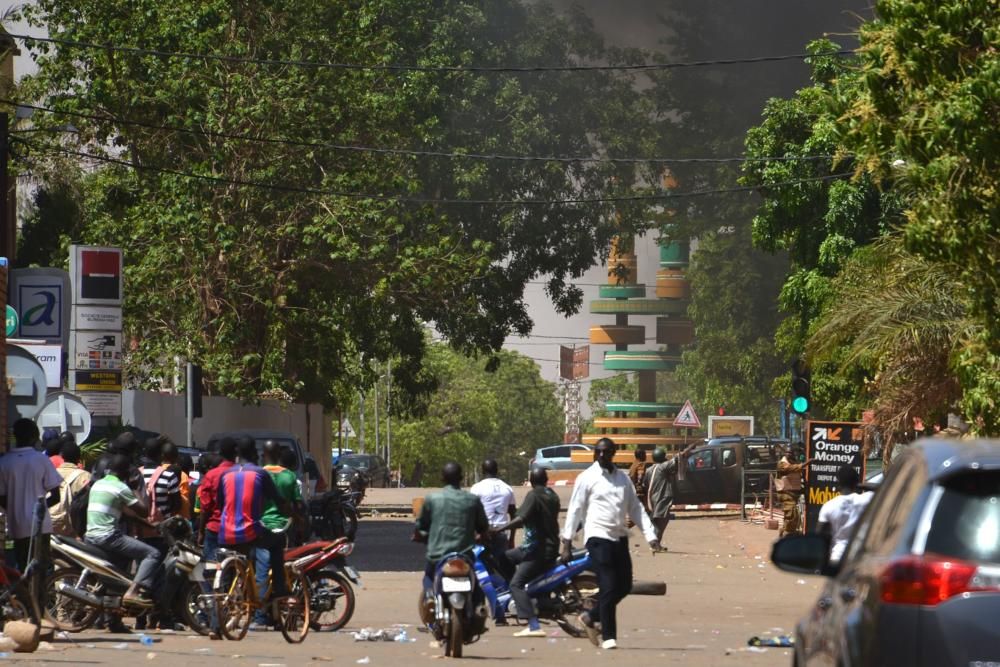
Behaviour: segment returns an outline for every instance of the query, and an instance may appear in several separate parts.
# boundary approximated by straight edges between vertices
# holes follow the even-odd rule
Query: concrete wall
[[[193,439],[196,444],[204,444],[213,433],[241,429],[268,429],[293,432],[316,461],[328,482],[331,470],[331,444],[333,440],[333,415],[324,415],[321,405],[290,404],[271,400],[261,401],[259,405],[245,405],[238,400],[221,397],[203,397],[203,417],[193,420]],[[124,390],[122,423],[167,435],[179,445],[186,442],[185,396],[137,390]]]

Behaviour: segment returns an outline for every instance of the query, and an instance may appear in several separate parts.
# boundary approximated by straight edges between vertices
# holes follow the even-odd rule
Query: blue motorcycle
[[[555,621],[563,631],[573,637],[585,637],[587,632],[577,619],[580,614],[596,605],[599,590],[597,576],[591,569],[591,559],[585,548],[573,552],[570,561],[564,564],[557,562],[555,566],[529,583],[527,590],[535,602],[539,619]],[[481,546],[476,546],[473,551],[475,558],[474,569],[479,586],[484,593],[495,619],[516,614],[516,609],[506,580],[493,569],[487,566],[485,549]]]

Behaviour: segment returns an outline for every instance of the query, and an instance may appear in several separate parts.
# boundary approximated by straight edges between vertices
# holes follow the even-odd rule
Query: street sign
[[[71,373],[73,377],[71,385],[74,390],[81,391],[103,391],[105,392],[122,390],[122,376],[121,371],[115,370],[76,370]]]
[[[65,347],[69,328],[70,306],[70,284],[69,275],[66,271],[56,268],[25,268],[12,270],[10,274],[10,287],[9,291],[11,302],[19,314],[20,323],[17,336],[21,338],[40,339],[50,343],[57,343]]]
[[[15,308],[8,304],[6,307],[6,337],[13,337],[17,330],[19,321]]]
[[[123,257],[121,248],[72,245],[70,249],[70,271],[74,296],[73,304],[121,305],[122,300],[122,279]]]
[[[863,424],[858,422],[828,422],[808,421],[806,425],[807,443],[807,451],[806,458],[812,460],[807,469],[806,494],[806,530],[817,525],[821,505],[840,494],[837,487],[837,471],[843,464],[850,464],[857,470],[860,479],[864,480]]]
[[[340,431],[337,436],[346,437],[355,437],[356,434],[348,418],[345,417],[342,422]]]
[[[47,428],[51,428],[61,432],[67,431],[74,434],[78,442],[84,442],[89,436],[92,422],[90,413],[80,398],[68,392],[55,392],[47,396],[44,404],[34,419],[41,433]]]
[[[567,380],[577,380],[585,378],[589,376],[590,357],[590,349],[589,345],[584,345],[580,346],[560,346],[560,377]]]
[[[673,426],[680,427],[701,428],[702,424],[694,410],[690,400],[686,400],[682,408],[673,420]]]
[[[72,339],[73,343],[73,368],[83,370],[116,370],[121,369],[122,355],[122,333],[118,331],[74,331]]]
[[[122,307],[116,306],[77,305],[74,309],[74,330],[97,330],[118,331],[122,330]]]
[[[754,434],[754,416],[722,416],[710,415],[708,418],[708,438],[730,436],[749,436]]]

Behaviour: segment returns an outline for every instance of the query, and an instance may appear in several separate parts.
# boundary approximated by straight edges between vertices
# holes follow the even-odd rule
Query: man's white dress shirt
[[[509,519],[509,508],[516,504],[513,489],[507,484],[498,478],[490,477],[479,481],[470,488],[470,492],[479,497],[484,507],[490,526],[495,527],[506,525]]]
[[[656,531],[641,504],[631,481],[625,472],[617,468],[609,473],[596,461],[577,477],[569,504],[565,523],[561,538],[571,541],[581,520],[583,524],[585,542],[593,537],[614,541],[628,535],[627,517],[640,526],[648,542],[656,539]]]

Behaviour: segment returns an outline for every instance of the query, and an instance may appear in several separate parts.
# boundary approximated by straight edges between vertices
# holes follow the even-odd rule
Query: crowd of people
[[[113,439],[88,471],[81,461],[81,450],[72,433],[40,432],[36,424],[26,418],[13,423],[14,445],[0,459],[0,505],[5,511],[7,538],[14,546],[4,555],[8,565],[24,572],[31,558],[36,561],[37,587],[40,598],[44,595],[43,578],[50,569],[51,535],[80,539],[104,552],[110,561],[127,573],[134,567],[133,582],[122,598],[125,605],[149,610],[136,619],[136,628],[178,628],[178,621],[155,593],[164,577],[163,562],[168,546],[158,527],[176,516],[189,523],[206,559],[214,559],[221,546],[253,551],[259,588],[264,596],[269,570],[273,576],[272,597],[288,595],[284,574],[284,531],[304,516],[301,487],[295,472],[287,467],[289,453],[275,441],[265,442],[261,453],[252,437],[221,438],[215,451],[201,455],[195,476],[195,463],[167,437],[157,436],[140,443],[131,432],[124,432]],[[130,632],[117,613],[98,622],[113,632]],[[273,623],[262,610],[254,619],[253,629],[264,630]],[[258,464],[262,452],[265,466]]]

